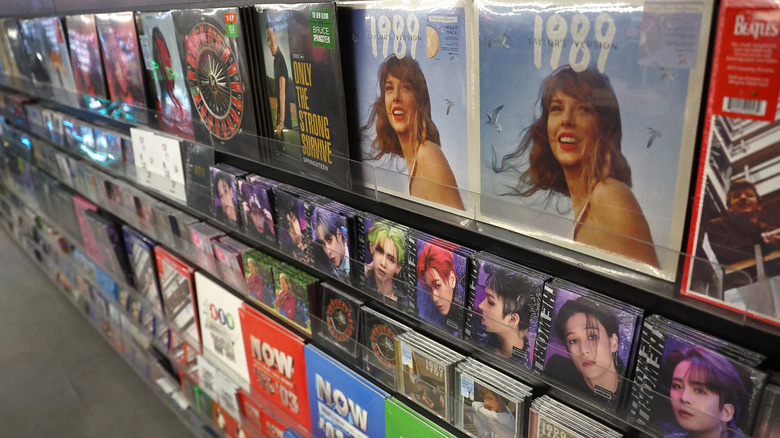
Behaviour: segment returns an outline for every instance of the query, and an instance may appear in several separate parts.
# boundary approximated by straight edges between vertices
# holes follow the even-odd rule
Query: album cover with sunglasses
[[[712,2],[695,2],[678,9],[676,0],[618,2],[602,0],[585,4],[569,0],[555,4],[501,0],[497,2],[478,2],[480,94],[480,210],[476,216],[486,222],[596,258],[588,264],[604,269],[601,260],[667,280],[674,281],[683,233],[705,70],[713,6]]]
[[[136,18],[139,35],[146,71],[147,78],[155,98],[151,106],[158,112],[157,127],[161,130],[188,140],[194,140],[189,93],[178,43],[172,12],[149,12],[137,13]]]
[[[192,116],[195,140],[227,153],[249,159],[258,160],[260,156],[254,136],[258,131],[251,82],[248,73],[248,57],[239,8],[210,8],[206,9],[185,9],[173,11],[179,51],[183,63]]]
[[[366,185],[391,194],[457,213],[466,213],[470,208],[461,190],[472,190],[475,175],[470,168],[479,160],[477,148],[469,147],[471,137],[476,133],[471,100],[466,92],[472,85],[470,41],[472,6],[461,1],[437,2],[425,0],[411,7],[401,2],[385,2],[378,6],[357,3],[339,7],[339,27],[342,50],[345,90],[351,104],[347,109],[352,159],[364,161],[361,177]]]

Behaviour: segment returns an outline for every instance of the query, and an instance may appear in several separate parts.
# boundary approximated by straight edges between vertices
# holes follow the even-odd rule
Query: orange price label
[[[237,23],[237,18],[235,13],[225,13],[224,15],[225,23]]]

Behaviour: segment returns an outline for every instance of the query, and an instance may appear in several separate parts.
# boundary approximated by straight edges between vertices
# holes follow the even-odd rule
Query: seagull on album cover
[[[504,106],[503,104],[495,109],[491,112],[486,111],[486,115],[488,116],[488,121],[485,123],[495,128],[500,133],[503,127],[498,123],[498,119],[502,110]]]

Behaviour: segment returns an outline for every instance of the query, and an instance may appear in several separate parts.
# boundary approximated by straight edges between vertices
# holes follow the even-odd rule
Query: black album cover
[[[54,96],[64,103],[68,103],[75,102],[74,98],[75,84],[73,72],[69,57],[68,47],[63,20],[59,17],[38,18],[44,31],[45,41],[45,47],[47,51],[48,63],[44,65],[48,70],[53,90]]]
[[[256,117],[248,71],[245,37],[242,32],[238,8],[218,8],[214,9],[191,9],[173,11],[179,47],[185,70],[185,77],[189,93],[195,139],[201,143],[212,144],[219,150],[246,158],[256,160],[260,158],[256,142],[240,133],[257,134]]]
[[[396,360],[395,337],[411,329],[407,326],[366,306],[362,306],[360,318],[360,342],[362,346],[362,357],[363,369],[374,378],[390,386],[395,386]]]
[[[94,15],[89,14],[66,17],[66,22],[72,67],[77,91],[82,94],[99,98],[108,99],[108,93],[96,25]]]
[[[212,196],[214,201],[213,208],[214,216],[217,220],[233,229],[239,229],[241,222],[241,218],[238,199],[238,175],[232,173],[221,169],[218,167],[211,167],[212,183]]]
[[[278,227],[278,238],[279,249],[286,254],[305,264],[310,264],[311,258],[311,235],[308,230],[310,226],[307,220],[306,211],[306,202],[298,196],[294,195],[279,187],[274,189],[275,221]]]
[[[353,359],[359,359],[357,348],[358,335],[360,330],[360,308],[362,300],[357,299],[327,283],[323,283],[322,293],[321,316],[322,326],[315,331],[315,335],[349,354]]]
[[[23,19],[18,21],[20,29],[22,33],[22,41],[24,49],[28,58],[31,76],[36,85],[41,84],[47,84],[51,83],[51,78],[47,66],[50,65],[49,56],[49,52],[46,48],[45,43],[46,42],[45,31],[39,19]]]
[[[239,193],[243,216],[243,229],[244,233],[255,239],[259,240],[272,247],[276,247],[276,231],[271,200],[272,195],[270,186],[260,182],[245,180],[239,180]]]
[[[273,138],[284,143],[280,158],[307,176],[316,176],[338,186],[349,187],[351,183],[349,170],[346,107],[335,8],[333,2],[308,4],[264,5],[256,7],[259,15],[256,30],[262,43],[262,67],[268,97],[263,104],[270,119],[266,121]]]
[[[189,93],[186,81],[182,59],[177,41],[177,36],[172,11],[140,13],[136,14],[137,27],[148,81],[153,92],[154,98],[151,106],[159,112],[157,123],[160,130],[190,140],[194,139]]]

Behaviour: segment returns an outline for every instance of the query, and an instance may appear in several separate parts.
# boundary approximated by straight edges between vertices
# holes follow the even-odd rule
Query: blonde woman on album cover
[[[519,147],[492,166],[495,172],[515,171],[520,174],[519,181],[509,194],[529,198],[537,192],[564,195],[572,200],[574,223],[571,237],[574,241],[657,267],[658,263],[649,226],[638,202],[631,190],[631,169],[621,150],[622,130],[620,114],[617,98],[608,78],[590,69],[577,72],[567,65],[553,72],[542,84],[540,99],[542,116],[524,131]],[[518,161],[527,154],[528,167],[522,170]]]
[[[372,137],[370,160],[378,160],[386,155],[403,158],[408,170],[409,182],[408,186],[410,195],[462,210],[464,206],[459,192],[454,174],[442,150],[439,133],[431,117],[431,103],[426,79],[417,61],[408,56],[399,59],[393,53],[379,67],[379,82],[380,92],[377,99],[371,106],[368,123],[360,129],[365,137]]]

